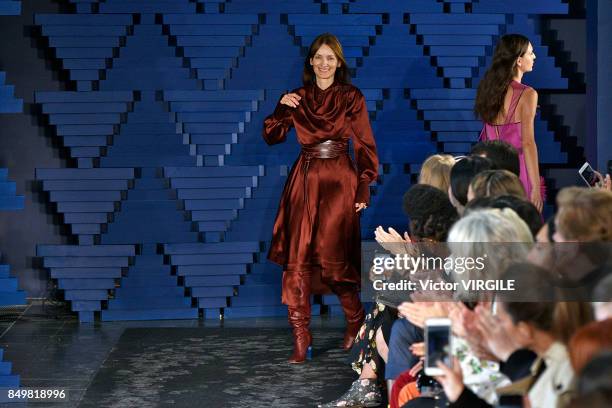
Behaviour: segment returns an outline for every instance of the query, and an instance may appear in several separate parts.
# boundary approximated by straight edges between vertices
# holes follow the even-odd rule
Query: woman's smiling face
[[[337,68],[341,66],[335,54],[331,48],[324,43],[316,52],[314,56],[310,60],[310,64],[312,65],[316,78],[325,80],[329,79],[333,79]]]

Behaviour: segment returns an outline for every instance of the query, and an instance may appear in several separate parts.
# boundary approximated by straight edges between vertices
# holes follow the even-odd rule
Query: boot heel
[[[306,353],[306,360],[312,360],[312,346],[308,346]]]

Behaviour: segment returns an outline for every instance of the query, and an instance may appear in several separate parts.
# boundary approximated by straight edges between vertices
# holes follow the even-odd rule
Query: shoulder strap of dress
[[[520,99],[524,91],[529,87],[526,85],[514,81],[511,82],[512,92],[512,96],[510,105],[504,123],[507,124],[511,122],[513,118]]]

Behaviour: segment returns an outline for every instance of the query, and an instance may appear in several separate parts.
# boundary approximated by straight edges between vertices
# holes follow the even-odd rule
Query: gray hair
[[[461,275],[459,279],[472,279],[478,277],[490,279],[497,279],[507,268],[511,263],[525,261],[533,242],[533,237],[527,224],[510,208],[502,209],[482,209],[471,212],[455,223],[451,229],[447,240],[453,258],[473,258],[484,257],[486,261],[486,271],[472,269]]]

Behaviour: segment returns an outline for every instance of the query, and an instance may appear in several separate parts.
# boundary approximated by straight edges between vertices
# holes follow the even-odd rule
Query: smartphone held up
[[[438,361],[443,362],[447,367],[452,367],[452,345],[451,322],[449,318],[434,318],[426,320],[425,325],[425,374],[428,376],[438,376],[443,374],[442,370],[437,365]]]

